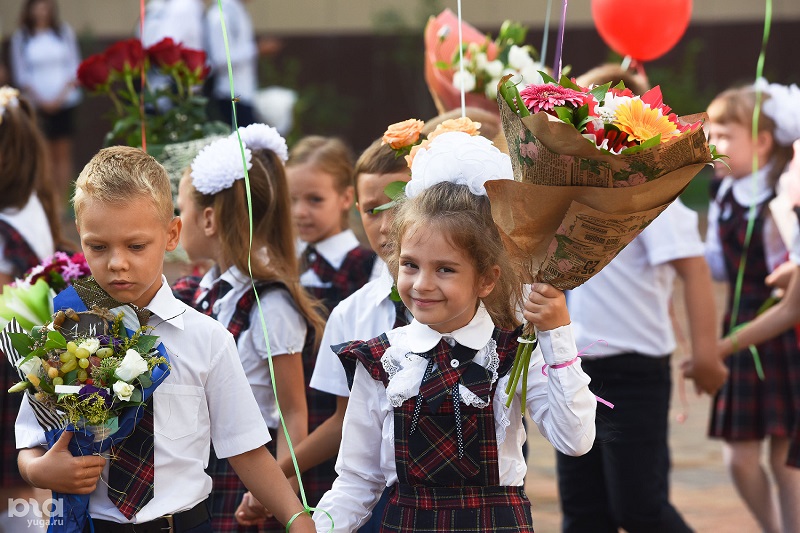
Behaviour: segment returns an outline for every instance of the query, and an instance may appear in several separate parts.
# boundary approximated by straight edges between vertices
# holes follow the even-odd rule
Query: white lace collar
[[[414,320],[406,327],[407,333],[407,341],[406,346],[414,353],[422,354],[435,347],[443,337],[453,339],[461,345],[477,350],[483,348],[491,338],[494,331],[494,324],[490,316],[481,302],[472,320],[465,326],[451,333],[442,334],[429,327]]]

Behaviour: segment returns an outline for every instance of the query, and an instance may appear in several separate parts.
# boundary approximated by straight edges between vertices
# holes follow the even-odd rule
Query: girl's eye
[[[402,262],[401,265],[402,267],[407,268],[413,269],[417,268],[417,265],[411,262],[407,261],[406,262]]]
[[[453,273],[454,271],[452,268],[448,267],[440,267],[439,270],[440,272],[445,273]]]

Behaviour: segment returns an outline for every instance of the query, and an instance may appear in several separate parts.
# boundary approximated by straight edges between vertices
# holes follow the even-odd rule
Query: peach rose
[[[479,130],[481,126],[481,123],[473,121],[467,117],[461,117],[463,118],[445,120],[435,128],[435,129],[428,137],[429,140],[433,140],[438,135],[448,132],[463,132],[473,136],[479,135]]]
[[[420,143],[412,147],[408,155],[404,156],[406,161],[409,169],[411,168],[413,160],[419,150],[423,148],[427,148],[430,143],[430,139],[425,139]]]
[[[421,120],[415,119],[408,119],[408,120],[390,125],[382,138],[383,144],[387,144],[393,149],[397,150],[412,145],[418,141],[424,124]]]

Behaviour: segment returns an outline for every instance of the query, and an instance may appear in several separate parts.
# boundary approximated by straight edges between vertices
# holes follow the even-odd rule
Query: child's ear
[[[489,271],[478,280],[478,289],[477,293],[479,298],[485,298],[491,293],[500,277],[501,271],[500,267],[497,265],[493,265]]]
[[[354,190],[353,186],[349,186],[343,191],[342,198],[343,210],[349,209],[353,205],[354,201]]]
[[[772,153],[775,143],[774,137],[772,133],[768,131],[760,131],[757,136],[757,141],[756,148],[760,161],[767,162]]]
[[[205,236],[209,237],[216,236],[218,228],[217,227],[214,209],[213,207],[206,207],[203,211],[201,224],[202,222],[203,229]]]
[[[166,250],[171,251],[175,250],[179,243],[180,239],[180,234],[182,227],[182,222],[179,216],[173,217],[168,226],[168,237],[166,245]]]

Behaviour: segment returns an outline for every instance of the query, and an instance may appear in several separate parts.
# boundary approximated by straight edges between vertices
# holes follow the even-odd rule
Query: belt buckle
[[[167,531],[171,533],[175,532],[174,531],[174,517],[173,513],[168,515],[164,515],[163,518],[167,521],[168,527]]]

